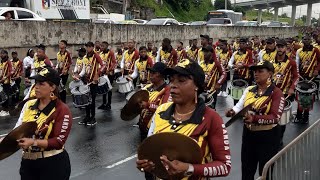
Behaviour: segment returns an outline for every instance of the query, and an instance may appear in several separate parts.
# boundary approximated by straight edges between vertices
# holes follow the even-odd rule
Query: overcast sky
[[[296,15],[297,18],[307,14],[307,5],[302,5],[304,6],[297,6],[297,10]],[[313,4],[312,17],[319,18],[320,8],[320,3],[315,3],[317,4]],[[291,16],[291,6],[287,6],[289,7],[280,8],[279,11],[279,15],[284,14],[282,13],[287,13],[290,18]],[[251,1],[253,0],[236,0],[236,2],[242,2]],[[234,3],[234,0],[231,0],[232,3]],[[308,0],[304,0],[306,1]]]

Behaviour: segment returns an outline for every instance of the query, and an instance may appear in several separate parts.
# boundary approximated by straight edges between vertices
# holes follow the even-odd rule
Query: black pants
[[[21,83],[21,78],[17,78],[15,81],[15,83],[18,89],[18,93],[14,96],[16,97],[13,97],[13,101],[15,101],[13,103],[15,104],[19,102],[20,98],[20,89],[21,85],[20,87]]]
[[[258,165],[259,165],[259,174],[261,177],[263,168],[267,161],[268,161],[279,151],[280,145],[280,126],[277,126],[270,130],[262,131],[251,131],[244,126],[243,130],[242,145],[241,155],[242,169],[242,180],[254,180],[254,176]]]
[[[155,176],[151,173],[147,172],[144,172],[145,176],[145,179],[148,180],[155,180]],[[147,138],[147,134],[149,133],[141,131],[140,132],[141,142],[142,142]]]
[[[64,90],[63,90],[59,93],[61,101],[62,100],[65,104],[66,102],[66,92],[65,88],[64,87]],[[60,76],[62,81],[62,83],[64,86],[65,87],[65,86],[67,82],[68,78],[69,75],[67,73],[66,75],[62,75]]]
[[[21,180],[69,180],[71,169],[70,161],[68,153],[64,151],[61,153],[51,157],[34,160],[30,160],[22,159],[21,163],[20,172]]]
[[[91,105],[90,103],[87,107],[86,105],[86,117],[90,118],[94,118],[95,116],[95,102],[97,90],[98,84],[90,84],[90,89],[91,101]]]
[[[216,91],[213,95],[213,98],[214,100],[211,105],[210,105],[212,109],[215,109],[217,101],[217,96],[220,92],[220,90]]]
[[[103,94],[103,104],[106,105],[104,104],[111,105],[112,95],[112,90],[109,90],[107,94]],[[113,75],[108,75],[109,80],[112,86],[115,76]],[[106,96],[108,95],[108,102]]]
[[[227,72],[227,77],[224,83],[222,84],[221,91],[226,92],[227,88],[228,81],[230,80],[230,72]]]
[[[12,98],[11,93],[11,85],[9,84],[2,84],[3,90],[6,95],[7,95],[7,99],[2,105],[3,109],[6,111],[10,110],[9,109],[9,105],[10,106],[12,105],[12,101],[10,100],[12,100],[11,96]]]

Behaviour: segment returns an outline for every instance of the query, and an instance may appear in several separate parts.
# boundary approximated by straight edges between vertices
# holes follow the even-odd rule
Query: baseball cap
[[[85,54],[86,50],[86,49],[82,47],[76,50],[79,52],[84,52]]]
[[[36,46],[36,47],[45,51],[46,47],[45,45],[41,44],[37,45]]]
[[[205,47],[202,47],[202,51],[207,52],[212,52],[213,54],[214,51],[212,46],[209,45]]]
[[[159,72],[160,74],[164,74],[164,72],[167,67],[164,63],[160,62],[156,62],[158,63],[155,63],[153,67],[149,68],[146,69],[153,72]]]
[[[86,43],[85,46],[88,47],[94,47],[94,43],[90,41]]]
[[[281,39],[276,42],[277,44],[277,46],[286,46],[287,44],[287,43],[285,39]]]
[[[273,38],[267,38],[266,43],[272,43],[270,44],[275,43],[275,39]]]
[[[274,67],[272,63],[268,61],[262,61],[260,62],[256,65],[251,66],[250,69],[250,70],[254,71],[258,69],[266,69],[270,71],[274,72]]]
[[[188,76],[189,75],[193,77],[195,83],[199,89],[198,93],[199,92],[200,93],[203,91],[205,76],[204,72],[200,65],[197,62],[188,60],[189,59],[183,59],[175,66],[177,67],[170,68],[166,68],[164,72],[164,74],[169,75],[179,74]]]
[[[208,42],[210,38],[209,35],[200,35],[201,38],[204,38],[208,40]]]
[[[41,69],[37,75],[30,77],[30,79],[33,79],[40,82],[51,82],[58,86],[59,86],[60,82],[60,77],[57,71],[53,69],[50,67],[46,67],[42,69]]]

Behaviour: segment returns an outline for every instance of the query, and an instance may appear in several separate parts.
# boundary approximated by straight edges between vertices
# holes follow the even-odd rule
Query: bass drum
[[[296,87],[296,99],[298,103],[298,106],[304,109],[312,109],[315,98],[315,94],[317,90],[317,85],[313,82],[312,81],[310,82],[306,80],[302,80],[304,81],[299,81]]]

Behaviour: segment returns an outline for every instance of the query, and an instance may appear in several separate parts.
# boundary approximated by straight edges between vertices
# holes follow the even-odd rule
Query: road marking
[[[3,137],[7,135],[8,134],[1,134],[0,137]]]
[[[137,154],[135,154],[122,160],[110,165],[104,168],[110,169],[120,165],[137,157]]]
[[[79,117],[74,117],[73,120],[81,118],[81,116],[77,116]]]

